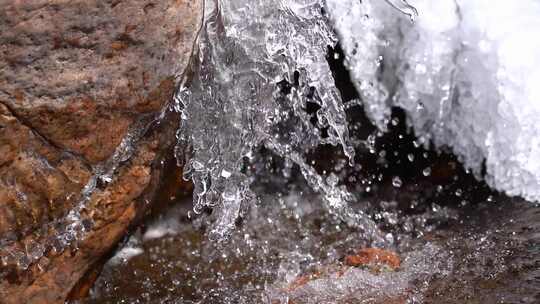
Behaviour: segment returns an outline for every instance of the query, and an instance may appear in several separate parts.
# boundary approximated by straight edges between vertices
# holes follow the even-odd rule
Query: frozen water
[[[327,8],[345,53],[348,67],[362,98],[368,115],[381,129],[385,129],[392,106],[401,106],[408,114],[408,122],[427,143],[431,142],[438,147],[449,146],[479,178],[485,169],[485,179],[490,185],[511,195],[520,195],[532,201],[540,201],[540,126],[537,122],[540,112],[540,44],[537,31],[540,27],[540,2],[531,0],[519,1],[458,0],[412,0],[408,2],[418,10],[418,17],[411,21],[415,11],[404,1],[384,1],[327,0]]]
[[[144,234],[142,239],[145,241],[161,238],[168,235],[174,235],[178,233],[179,229],[179,224],[177,220],[177,214],[171,214],[170,218],[156,220],[150,224]]]
[[[124,263],[130,259],[143,253],[144,251],[143,249],[139,247],[135,247],[125,246],[117,252],[116,251],[115,255],[107,262],[114,265],[115,264]]]
[[[534,103],[534,71],[529,68],[531,79],[519,76],[524,62],[531,62],[535,47],[528,39],[512,40],[501,29],[512,29],[495,23],[510,18],[494,4],[480,1],[403,1],[304,0],[244,1],[216,0],[206,2],[204,25],[201,32],[193,79],[183,85],[176,97],[176,109],[182,113],[182,126],[178,133],[177,157],[181,160],[185,157],[185,177],[194,181],[195,214],[211,208],[216,219],[211,237],[220,240],[227,238],[246,205],[258,201],[251,188],[252,172],[262,146],[285,160],[289,167],[295,165],[313,188],[321,191],[331,212],[337,212],[347,221],[375,234],[377,229],[363,214],[351,211],[346,205],[355,198],[336,179],[323,177],[305,160],[305,155],[321,144],[340,145],[352,164],[354,157],[354,148],[349,137],[344,106],[335,85],[326,59],[327,47],[335,45],[336,39],[328,21],[335,27],[346,56],[346,63],[367,113],[380,129],[386,129],[392,105],[405,109],[421,143],[450,148],[480,178],[485,167],[487,182],[498,189],[533,200],[540,199],[540,152],[540,145],[533,136],[540,131],[534,121],[535,111],[521,111]],[[512,59],[517,55],[504,47],[523,43],[521,61]],[[309,104],[316,104],[319,109],[311,115],[307,110]],[[397,176],[394,185],[399,188],[400,182]]]
[[[334,179],[326,179],[307,163],[304,155],[319,145],[327,144],[341,147],[352,164],[355,151],[350,142],[344,107],[326,59],[327,47],[335,45],[335,38],[324,17],[322,0],[225,0],[206,2],[204,26],[201,31],[198,56],[195,63],[195,76],[189,83],[185,83],[176,97],[177,108],[182,114],[182,126],[178,133],[177,157],[182,160],[186,155],[185,177],[194,180],[194,211],[199,214],[206,208],[212,208],[218,219],[210,236],[220,241],[227,237],[246,204],[252,204],[258,199],[250,187],[250,173],[254,157],[262,146],[291,164],[295,164],[311,185],[323,194],[330,209],[342,215],[345,220],[364,229],[372,235],[376,227],[364,215],[355,213],[346,207],[352,196]],[[306,109],[309,102],[320,108],[312,115]]]

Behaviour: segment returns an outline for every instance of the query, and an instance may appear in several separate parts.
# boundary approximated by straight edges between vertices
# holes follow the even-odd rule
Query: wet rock
[[[274,303],[316,303],[328,301],[334,303],[406,303],[409,291],[399,279],[392,277],[401,265],[400,257],[394,252],[378,248],[363,248],[353,255],[349,255],[345,257],[342,264],[332,264],[320,266],[314,271],[299,276],[275,294]]]
[[[201,20],[201,1],[32,1],[0,1],[0,303],[62,303],[81,277],[120,240],[132,224],[143,215],[155,196],[163,170],[163,161],[171,152],[177,120],[170,111],[159,115],[167,106],[187,66]],[[62,223],[71,210],[82,203],[84,238],[57,247],[55,237],[62,228]],[[96,175],[105,172],[113,173],[105,179],[96,179]]]
[[[354,266],[338,265],[327,265],[312,273],[300,276],[286,287],[273,295],[272,303],[304,304],[311,303],[341,303],[345,304],[360,303],[369,303],[373,304],[380,303],[406,303],[410,296],[410,290],[395,278],[389,277],[389,273],[374,272],[370,270],[360,269]]]
[[[391,270],[395,270],[399,268],[401,263],[399,256],[395,253],[391,251],[383,249],[377,248],[363,248],[353,255],[349,255],[345,257],[344,261],[345,265],[358,267],[363,266],[369,267],[371,269],[375,270],[379,270],[385,268]]]
[[[319,271],[315,271],[317,272],[309,273],[311,274],[302,275],[297,278],[290,284],[285,288],[285,291],[292,291],[303,286],[309,282],[315,280],[319,278],[324,274]]]
[[[56,149],[18,120],[4,105],[0,104],[0,211],[0,235],[2,239],[9,238],[16,238],[30,233],[45,223],[51,218],[58,218],[73,206],[76,194],[80,191],[91,175],[91,168],[81,159],[69,153]]]

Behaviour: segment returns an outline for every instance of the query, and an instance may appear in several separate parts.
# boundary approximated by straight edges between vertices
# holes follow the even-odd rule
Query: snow
[[[540,2],[531,0],[514,1],[462,0],[410,0],[410,4],[416,8],[419,14],[413,23],[407,15],[393,8],[388,2],[403,5],[404,1],[386,1],[327,0],[327,8],[342,45],[353,81],[359,91],[369,117],[384,131],[392,106],[400,106],[407,112],[409,125],[413,127],[417,135],[439,148],[449,147],[477,177],[484,177],[489,185],[510,195],[519,195],[531,201],[540,201],[540,124],[536,122],[540,114],[540,41],[537,31],[540,27]]]

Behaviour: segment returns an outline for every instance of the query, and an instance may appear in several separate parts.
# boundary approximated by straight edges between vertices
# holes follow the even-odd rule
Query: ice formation
[[[176,108],[182,115],[182,126],[178,133],[177,157],[182,160],[186,155],[185,176],[194,180],[194,212],[199,213],[210,207],[218,218],[210,234],[217,239],[224,239],[247,204],[258,200],[251,188],[252,158],[262,146],[298,167],[310,185],[324,195],[330,211],[341,213],[345,220],[375,234],[375,225],[363,215],[352,211],[347,205],[353,198],[334,176],[321,176],[305,159],[305,154],[322,144],[340,145],[352,163],[355,150],[350,140],[344,105],[336,88],[326,58],[327,48],[337,42],[331,24],[337,32],[346,56],[346,62],[367,113],[380,129],[385,129],[392,105],[406,109],[409,123],[426,145],[432,143],[439,148],[449,146],[477,177],[484,175],[490,185],[511,195],[521,195],[530,200],[540,200],[540,139],[535,136],[540,130],[534,119],[540,111],[535,99],[540,93],[533,85],[540,72],[534,70],[535,51],[539,45],[534,39],[535,18],[525,18],[512,22],[510,18],[525,8],[540,12],[540,6],[531,1],[519,5],[494,3],[481,0],[465,1],[444,0],[436,1],[276,0],[272,1],[214,0],[205,3],[205,20],[199,39],[199,51],[194,61],[194,77],[182,86],[176,97]],[[320,107],[313,115],[306,111],[309,102]]]
[[[250,160],[262,146],[299,167],[306,180],[323,194],[330,209],[343,215],[343,219],[371,233],[377,229],[370,219],[346,207],[351,196],[334,177],[327,178],[318,174],[305,160],[304,154],[320,144],[340,145],[352,163],[355,151],[350,142],[344,107],[326,59],[327,47],[335,44],[335,37],[325,18],[322,0],[225,0],[206,2],[204,26],[201,30],[198,57],[195,61],[195,77],[181,88],[176,98],[178,111],[182,112],[182,126],[178,133],[179,141],[177,152],[179,159],[188,156],[185,166],[186,177],[191,178],[194,184],[194,211],[198,213],[210,206],[219,217],[210,235],[219,240],[227,236],[246,203],[257,201],[250,187]],[[307,103],[315,104],[320,108],[314,115],[306,111]]]
[[[124,263],[128,260],[143,253],[144,251],[143,249],[139,247],[134,247],[126,246],[121,249],[115,253],[115,254],[107,263],[114,264]]]
[[[360,94],[369,117],[382,129],[386,127],[392,105],[402,107],[408,113],[408,122],[414,129],[417,135],[427,143],[431,142],[437,147],[450,147],[463,163],[479,177],[483,175],[488,183],[496,189],[534,201],[540,201],[540,124],[536,122],[540,114],[540,39],[536,38],[540,27],[540,3],[536,1],[439,0],[388,1],[392,6],[383,1],[327,0],[327,6],[329,15],[340,39],[354,83]],[[413,22],[391,6],[414,16],[416,7],[418,15]]]

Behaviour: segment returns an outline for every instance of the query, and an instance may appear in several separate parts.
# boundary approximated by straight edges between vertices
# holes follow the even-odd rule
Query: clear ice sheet
[[[540,201],[540,126],[537,122],[540,112],[540,40],[537,32],[540,27],[540,2],[531,1],[443,0],[439,1],[413,0],[407,2],[417,9],[418,15],[413,21],[398,10],[404,1],[390,1],[393,6],[383,1],[327,0],[328,12],[339,37],[353,81],[361,96],[368,115],[381,129],[385,129],[392,105],[406,109],[409,124],[424,143],[433,143],[437,148],[450,147],[463,163],[479,177],[483,176],[489,185],[510,195],[519,195],[531,201]]]

